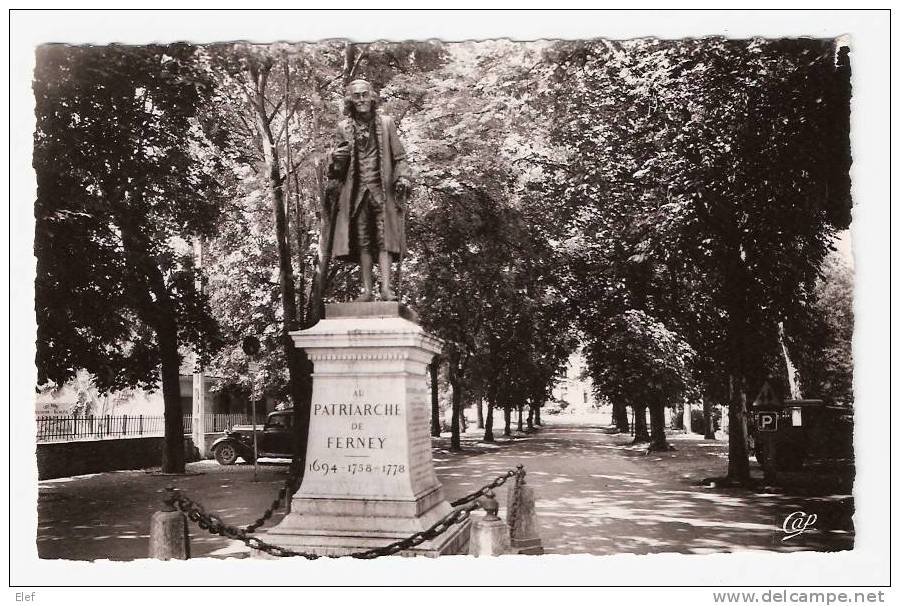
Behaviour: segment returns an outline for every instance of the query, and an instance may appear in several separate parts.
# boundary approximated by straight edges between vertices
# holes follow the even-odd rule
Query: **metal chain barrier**
[[[241,540],[237,535],[241,533],[249,534],[254,532],[261,527],[271,518],[275,511],[282,507],[286,498],[290,498],[299,487],[299,480],[302,467],[297,460],[292,460],[289,469],[289,475],[280,489],[276,497],[262,515],[250,524],[242,528],[225,525],[213,514],[207,514],[202,504],[198,503],[179,493],[172,486],[166,489],[173,493],[163,501],[171,507],[177,506],[202,528],[209,529],[211,533]],[[236,536],[229,536],[217,531],[220,526],[227,527],[228,531]],[[190,517],[193,511],[195,517]]]
[[[244,527],[243,530],[248,533],[252,533],[265,524],[271,517],[275,511],[282,507],[286,499],[290,499],[299,487],[299,480],[302,470],[302,466],[297,459],[292,459],[288,477],[274,500],[261,516],[252,523]]]
[[[210,533],[234,540],[239,540],[253,549],[257,549],[276,556],[291,556],[304,557],[308,559],[316,559],[321,556],[316,554],[297,552],[265,543],[257,537],[251,535],[246,529],[226,524],[219,516],[207,513],[202,505],[183,495],[173,488],[169,487],[170,494],[165,500],[166,504],[185,513],[189,520],[196,523],[201,529],[206,530]]]
[[[426,530],[412,535],[407,538],[385,546],[355,553],[347,554],[351,557],[359,559],[372,559],[382,556],[395,554],[418,545],[428,540],[434,539],[445,532],[454,525],[468,519],[472,511],[480,507],[479,503],[475,501],[453,511]]]
[[[485,495],[488,490],[493,490],[501,486],[511,477],[517,476],[524,467],[520,464],[516,469],[512,469],[502,475],[497,477],[494,481],[486,485],[478,490],[450,503],[453,508],[477,499]]]
[[[182,494],[172,487],[168,487],[170,494],[165,500],[166,505],[180,510],[193,522],[197,523],[200,528],[214,534],[245,543],[250,548],[278,557],[301,557],[312,560],[322,557],[336,558],[342,555],[322,555],[313,553],[296,551],[265,542],[251,534],[268,519],[281,502],[291,487],[290,482],[297,477],[292,473],[270,508],[256,522],[243,528],[226,524],[219,516],[206,512],[202,505]],[[393,555],[438,537],[454,525],[465,521],[481,504],[476,500],[490,490],[500,486],[510,477],[519,477],[523,472],[523,466],[519,465],[516,470],[511,470],[475,492],[451,503],[453,510],[430,527],[409,537],[381,547],[343,555],[359,559],[372,559],[387,555]]]

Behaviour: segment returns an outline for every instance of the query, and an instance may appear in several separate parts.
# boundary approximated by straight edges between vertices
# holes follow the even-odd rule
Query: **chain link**
[[[202,505],[175,490],[170,488],[170,494],[165,500],[166,505],[184,512],[188,518],[202,529],[214,534],[242,542],[251,548],[278,557],[300,557],[311,560],[323,557],[336,558],[342,555],[323,555],[307,552],[300,552],[266,542],[251,534],[269,518],[291,489],[298,476],[294,469],[270,508],[254,523],[242,528],[227,524],[217,515],[207,513]],[[424,531],[418,532],[406,538],[384,546],[343,555],[359,559],[372,559],[383,556],[396,554],[438,537],[455,525],[464,522],[480,504],[477,500],[487,492],[502,485],[511,477],[521,478],[522,468],[521,464],[516,470],[511,470],[480,489],[452,503],[453,510]]]
[[[371,559],[386,555],[393,555],[399,552],[416,546],[424,542],[438,537],[454,525],[463,522],[468,519],[472,511],[480,507],[479,502],[472,502],[451,512],[426,530],[412,535],[407,538],[385,546],[364,551],[348,554],[351,557],[359,559]]]
[[[186,514],[189,520],[195,523],[202,529],[214,534],[234,540],[238,540],[255,549],[278,556],[296,556],[314,559],[320,557],[316,554],[297,552],[266,543],[251,534],[252,531],[227,524],[218,515],[206,513],[202,505],[194,501],[188,497],[170,489],[172,493],[165,500],[166,504]]]
[[[297,459],[293,459],[290,466],[288,477],[274,500],[261,516],[252,523],[244,527],[244,531],[248,533],[252,533],[262,526],[269,520],[276,510],[282,507],[286,499],[290,499],[299,487],[299,480],[302,470],[302,466]]]
[[[475,500],[485,495],[487,491],[495,489],[503,485],[509,478],[518,475],[518,468],[516,469],[512,469],[502,475],[497,477],[494,481],[486,485],[478,490],[450,503],[453,508]]]

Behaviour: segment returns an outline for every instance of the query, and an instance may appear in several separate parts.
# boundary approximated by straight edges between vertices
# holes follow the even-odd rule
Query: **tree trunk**
[[[535,406],[533,403],[529,403],[528,407],[527,424],[527,431],[532,432],[534,429],[534,422]]]
[[[342,72],[342,83],[344,87],[348,86],[353,78],[359,64],[365,55],[365,51],[360,51],[356,44],[348,42],[344,48],[344,64]]]
[[[161,363],[161,378],[164,406],[164,446],[161,469],[162,473],[185,473],[183,414],[180,389],[180,355],[178,351],[177,328],[174,318],[161,317],[157,329],[157,334]]]
[[[484,436],[483,441],[491,443],[495,441],[493,431],[494,409],[495,407],[493,402],[489,399],[487,403],[487,412],[484,427]]]
[[[634,417],[634,437],[633,442],[634,444],[651,442],[651,438],[648,429],[646,419],[646,405],[633,405]]]
[[[178,347],[178,327],[175,309],[162,270],[149,254],[150,248],[142,232],[136,228],[128,214],[124,213],[118,217],[126,261],[144,274],[148,291],[139,311],[143,320],[153,327],[156,333],[161,365],[160,379],[164,403],[164,444],[161,463],[162,473],[185,473],[183,416],[180,388],[180,368],[181,358]]]
[[[740,231],[737,227],[737,219],[732,216],[731,223],[734,230],[733,238],[734,246],[726,258],[728,283],[724,284],[730,297],[726,303],[728,314],[727,336],[729,347],[729,362],[731,367],[729,374],[729,437],[728,480],[745,485],[750,479],[750,472],[747,440],[746,375],[749,360],[754,356],[748,351],[752,331],[749,325],[748,302],[751,295],[749,288],[750,281],[743,257],[743,248]]]
[[[484,429],[484,414],[483,407],[484,403],[483,398],[479,398],[477,404],[477,429]]]
[[[431,435],[437,437],[441,435],[441,425],[439,405],[438,382],[438,370],[439,358],[435,357],[432,362],[428,367],[431,381]]]
[[[542,426],[541,417],[541,407],[540,405],[536,405],[535,410],[535,420],[534,422],[536,426]]]
[[[749,481],[750,477],[749,457],[747,443],[746,395],[742,377],[736,381],[732,381],[731,398],[729,405],[729,441],[728,478],[736,482],[745,483]]]
[[[612,409],[613,421],[618,431],[622,433],[630,433],[631,429],[628,417],[628,413],[626,405],[623,403],[612,403]]]
[[[512,409],[511,405],[507,404],[503,406],[504,420],[504,436],[511,436],[511,415]]]
[[[305,352],[298,352],[289,333],[299,328],[296,294],[287,224],[287,219],[279,154],[271,127],[271,119],[265,105],[265,95],[271,63],[258,68],[251,66],[250,74],[254,87],[252,102],[255,112],[255,125],[264,156],[267,186],[272,197],[276,240],[279,262],[279,284],[281,292],[282,312],[281,340],[288,369],[289,392],[295,413],[294,434],[294,456],[302,462],[305,457],[309,418],[312,364],[306,359]],[[302,478],[304,467],[300,466],[299,470]]]
[[[703,404],[704,426],[704,439],[711,440],[715,440],[715,430],[713,418],[713,403],[711,399],[707,394],[703,394],[702,398]]]
[[[459,384],[455,383],[452,386],[452,404],[451,427],[451,444],[450,449],[453,451],[461,451],[460,432],[460,408],[461,396]]]
[[[661,403],[655,403],[650,406],[651,430],[651,439],[649,449],[650,452],[655,452],[675,450],[667,441],[665,430],[665,405]]]
[[[450,451],[461,451],[460,432],[460,423],[461,401],[462,397],[457,356],[451,356],[449,361],[448,372],[451,389],[451,438]]]
[[[518,433],[523,431],[523,414],[524,404],[519,404],[517,408],[518,411],[517,428]]]
[[[306,452],[309,435],[311,409],[313,364],[304,349],[293,348],[293,362],[295,366],[297,393],[292,395],[296,398],[294,402],[294,450],[299,472],[297,487],[302,479],[303,473],[306,468]]]
[[[298,322],[302,324],[305,307],[305,268],[304,253],[308,248],[306,241],[308,237],[309,227],[305,224],[300,194],[299,179],[294,166],[290,134],[290,125],[293,112],[287,111],[285,117],[285,125],[284,129],[286,157],[287,162],[284,182],[285,186],[286,226],[289,242],[289,235],[291,231],[291,209],[293,210],[294,224],[294,236],[296,240],[296,261],[300,274],[296,277],[297,289],[297,304]],[[285,94],[285,108],[294,107],[291,95],[291,88],[289,62],[283,61]],[[292,205],[291,184],[292,178],[294,185],[294,202]],[[318,128],[314,124],[312,132],[317,132]],[[321,177],[317,174],[317,181],[321,182]]]

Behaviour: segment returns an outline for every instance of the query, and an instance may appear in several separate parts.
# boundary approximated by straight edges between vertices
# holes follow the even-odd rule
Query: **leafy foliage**
[[[44,46],[38,52],[35,85],[37,126],[34,155],[37,182],[35,253],[38,263],[35,289],[38,330],[37,359],[39,382],[65,383],[81,368],[93,373],[99,391],[138,386],[153,390],[161,384],[165,409],[165,446],[161,468],[166,472],[184,471],[183,429],[179,379],[182,346],[191,346],[203,361],[219,347],[218,327],[197,284],[201,277],[193,270],[190,238],[213,233],[219,213],[222,169],[196,118],[209,98],[212,84],[190,45],[176,44],[167,46],[127,47],[84,47]]]
[[[691,368],[695,353],[682,337],[669,329],[661,322],[638,310],[630,310],[607,320],[598,332],[598,337],[585,348],[586,359],[597,390],[615,400],[632,404],[652,404],[659,403],[674,404],[677,399],[686,395],[692,395]]]
[[[317,322],[325,301],[351,298],[355,267],[331,263],[329,229],[332,212],[324,172],[347,81],[365,76],[380,90],[383,111],[394,116],[410,157],[414,180],[409,219],[410,250],[400,269],[400,294],[417,309],[426,327],[447,341],[456,409],[479,397],[503,409],[544,402],[579,336],[588,351],[592,377],[603,395],[619,403],[661,405],[700,392],[742,415],[743,397],[771,373],[784,374],[776,327],[784,325],[807,388],[840,402],[850,399],[849,275],[827,259],[836,234],[850,223],[848,52],[825,40],[703,40],[420,43],[225,45],[89,49],[44,49],[36,86],[39,121],[34,165],[38,168],[39,358],[43,379],[62,379],[82,365],[108,386],[150,384],[160,357],[155,342],[161,318],[174,317],[182,342],[209,354],[225,342],[211,365],[233,385],[252,386],[238,343],[249,332],[263,337],[263,382],[268,393],[284,398],[288,391],[287,330]],[[188,247],[176,243],[195,235],[205,236],[205,285],[217,324],[195,284]]]
[[[838,254],[833,253],[826,258],[814,290],[814,300],[806,311],[806,317],[795,324],[789,348],[798,367],[802,391],[805,397],[821,398],[831,403],[853,405],[853,364],[852,341],[854,321],[853,314],[853,271]]]
[[[413,167],[418,167],[417,197],[410,216],[411,254],[405,267],[411,298],[428,328],[448,341],[448,357],[455,368],[456,389],[466,389],[468,401],[482,396],[491,404],[509,409],[530,402],[541,405],[549,396],[554,378],[575,346],[572,324],[566,319],[560,279],[565,271],[555,254],[553,236],[556,215],[529,197],[528,184],[536,177],[522,150],[542,144],[544,134],[532,119],[534,109],[523,101],[530,82],[520,65],[536,55],[536,48],[504,42],[490,42],[459,49],[445,69],[434,72],[424,89],[422,113],[407,116],[406,125]],[[490,424],[485,435],[491,440]]]
[[[40,382],[65,383],[80,367],[92,371],[100,391],[136,386],[158,388],[160,357],[156,333],[164,314],[178,326],[179,341],[209,355],[217,347],[217,327],[195,282],[189,238],[214,232],[221,202],[220,165],[198,125],[196,114],[208,100],[212,84],[195,62],[195,49],[186,45],[134,47],[71,47],[53,45],[39,48],[35,81],[37,126],[33,161],[37,176],[35,254],[37,258],[36,309],[38,320],[37,361]]]

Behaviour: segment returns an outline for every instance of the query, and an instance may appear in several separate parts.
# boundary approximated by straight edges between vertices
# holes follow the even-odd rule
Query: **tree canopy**
[[[810,395],[846,403],[850,398],[849,275],[830,256],[836,236],[849,225],[849,55],[832,40],[734,40],[709,38],[677,41],[439,42],[170,46],[40,49],[35,86],[38,120],[36,137],[39,364],[41,380],[63,380],[85,367],[105,386],[154,385],[161,358],[160,334],[178,334],[177,344],[197,350],[233,387],[251,384],[239,340],[250,332],[263,338],[263,377],[269,394],[300,401],[311,370],[295,355],[287,332],[318,321],[325,301],[350,298],[356,268],[331,262],[330,237],[334,208],[324,172],[346,85],[352,78],[369,78],[379,91],[382,111],[393,116],[407,148],[414,179],[409,214],[410,251],[398,268],[400,296],[419,311],[424,326],[447,341],[456,418],[476,398],[503,409],[543,404],[570,353],[583,343],[594,383],[605,398],[651,408],[653,421],[688,394],[728,403],[734,436],[731,475],[746,477],[746,451],[741,449],[747,396],[768,374],[784,374],[780,326]],[[192,266],[190,245],[203,240],[203,291]],[[825,351],[827,369],[814,362]]]
[[[38,381],[66,382],[81,368],[91,372],[100,391],[135,386],[155,388],[162,382],[166,404],[169,471],[183,470],[181,411],[178,384],[181,346],[193,348],[206,358],[218,347],[219,326],[212,317],[193,268],[192,238],[214,233],[228,180],[220,160],[202,131],[198,117],[209,100],[213,84],[190,45],[177,44],[165,46],[127,47],[87,47],[45,46],[38,50],[35,84],[37,126],[33,161],[37,177],[35,252],[38,262],[35,289],[38,326],[37,355]]]

